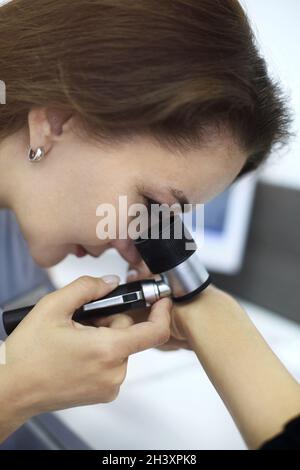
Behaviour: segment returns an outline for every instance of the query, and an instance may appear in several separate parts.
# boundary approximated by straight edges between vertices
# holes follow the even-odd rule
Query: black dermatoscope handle
[[[95,302],[92,302],[83,306],[74,312],[73,319],[79,322],[87,321],[96,318],[108,316],[112,314],[124,312],[132,309],[144,307],[146,306],[145,298],[137,298],[136,292],[142,292],[141,281],[136,281],[134,282],[120,285],[110,293],[98,300],[104,301],[112,298],[121,297],[120,303],[106,307],[96,308]],[[8,336],[25,317],[34,307],[35,305],[28,306],[12,310],[8,310],[3,312],[2,320],[5,330]],[[89,305],[92,308],[86,310]]]
[[[98,300],[84,305],[74,313],[73,320],[83,322],[93,319],[138,308],[143,308],[149,306],[162,297],[171,297],[176,303],[189,300],[204,290],[210,283],[210,276],[201,262],[196,244],[179,216],[175,216],[165,224],[161,219],[156,226],[152,227],[134,242],[136,247],[144,261],[152,273],[161,275],[160,280],[143,280],[120,285],[106,296]],[[3,334],[9,335],[32,309],[33,305],[3,312],[0,317],[0,340]]]

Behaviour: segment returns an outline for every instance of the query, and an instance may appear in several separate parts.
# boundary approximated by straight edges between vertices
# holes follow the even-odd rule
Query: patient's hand
[[[185,339],[179,331],[175,324],[171,326],[171,335],[169,341],[161,346],[156,348],[165,351],[171,351],[181,349],[186,349],[191,350],[191,348]],[[142,262],[137,271],[134,272],[130,266],[128,271],[127,282],[131,282],[143,279],[151,279],[155,277],[147,268],[144,262]],[[125,313],[133,319],[134,323],[139,323],[145,321],[148,317],[150,312],[150,308],[143,309],[139,309],[133,310]],[[176,310],[177,306],[173,303],[172,312],[172,318],[176,318]]]

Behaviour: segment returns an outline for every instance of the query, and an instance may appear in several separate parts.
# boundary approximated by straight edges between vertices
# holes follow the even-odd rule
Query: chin
[[[30,253],[35,263],[42,268],[49,268],[54,266],[60,262],[65,259],[69,252],[64,251],[63,253],[62,250],[57,250],[46,248],[38,250],[30,250]]]

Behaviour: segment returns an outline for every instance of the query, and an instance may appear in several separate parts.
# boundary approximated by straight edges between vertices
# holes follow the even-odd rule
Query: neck
[[[10,137],[5,139],[0,142],[0,208],[3,209],[3,208],[12,209],[13,201],[13,196],[15,189],[15,182],[16,168],[14,168],[16,164],[17,157],[16,152],[17,151],[16,146],[17,139],[14,135]]]

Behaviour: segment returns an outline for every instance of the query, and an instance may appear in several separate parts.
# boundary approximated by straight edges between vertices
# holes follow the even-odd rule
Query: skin
[[[76,245],[81,245],[93,255],[98,256],[111,246],[116,247],[124,258],[136,267],[140,260],[130,240],[99,240],[96,235],[96,226],[100,219],[96,215],[96,208],[101,203],[109,203],[117,207],[118,197],[125,194],[128,198],[128,205],[135,203],[144,203],[146,196],[152,198],[161,203],[173,204],[177,200],[170,194],[169,185],[183,192],[190,202],[204,203],[227,187],[234,179],[244,164],[246,156],[235,143],[228,132],[218,134],[211,131],[207,140],[198,151],[190,151],[183,155],[162,148],[148,137],[134,137],[131,141],[113,145],[108,145],[82,140],[76,131],[76,119],[72,117],[68,118],[55,111],[39,108],[30,110],[28,118],[29,131],[24,130],[2,142],[0,149],[0,200],[3,206],[11,208],[15,213],[34,260],[41,266],[49,267],[62,260],[68,253],[75,253]],[[28,145],[35,149],[42,145],[45,149],[47,154],[43,162],[32,164],[26,158]]]
[[[191,349],[195,352],[201,364],[232,416],[249,449],[256,449],[266,442],[282,432],[285,424],[300,414],[300,385],[290,374],[270,348],[252,322],[245,311],[235,299],[223,291],[211,285],[199,296],[191,302],[183,304],[174,304],[171,313],[171,341],[162,345],[159,349],[166,350],[181,348]],[[140,310],[129,314],[135,322],[140,322],[147,318],[148,312]],[[144,277],[140,275],[132,276],[131,280]]]
[[[170,181],[177,190],[185,193],[190,202],[205,202],[231,183],[244,164],[246,158],[227,131],[218,133],[212,130],[201,149],[184,155],[164,149],[148,137],[137,136],[121,143],[109,145],[79,137],[76,118],[48,108],[32,108],[28,116],[28,126],[0,143],[0,206],[14,211],[33,258],[42,267],[52,266],[63,259],[70,253],[75,253],[77,245],[82,245],[91,255],[98,256],[113,245],[121,255],[142,272],[141,263],[130,240],[99,240],[96,235],[96,207],[103,202],[117,206],[118,196],[127,195],[129,204],[144,202],[146,197],[171,205],[177,201],[170,192]],[[30,417],[45,411],[86,404],[111,401],[116,397],[126,374],[126,364],[129,356],[141,350],[166,343],[170,335],[170,300],[164,299],[154,306],[144,322],[133,325],[130,316],[122,315],[117,319],[108,319],[106,324],[99,323],[93,326],[75,324],[71,319],[74,311],[82,304],[105,295],[108,291],[107,283],[91,278],[85,277],[64,288],[43,298],[5,342],[7,363],[0,367],[0,402],[2,411],[0,419],[0,440],[5,438]],[[43,145],[47,157],[36,165],[27,160],[28,146],[34,149]],[[121,322],[123,330],[122,342],[118,330]]]
[[[273,352],[250,320],[247,314],[231,296],[213,286],[205,290],[196,303],[190,303],[182,307],[176,307],[172,313],[172,324],[171,331],[175,338],[186,341],[195,352],[210,379],[230,412],[247,444],[250,449],[257,449],[264,443],[282,432],[285,424],[300,414],[300,385],[290,374]]]
[[[118,285],[118,279],[99,279],[86,276],[80,278],[64,288],[46,296],[39,302],[5,342],[6,364],[0,367],[0,381],[1,385],[0,398],[0,442],[31,417],[42,412],[64,408],[97,403],[106,403],[115,399],[125,378],[129,355],[168,341],[170,332],[170,300],[163,299],[155,304],[147,321],[134,325],[129,316],[119,315],[108,318],[96,327],[78,324],[71,319],[75,310],[84,303],[94,300],[105,295]]]
[[[125,377],[127,360],[130,355],[147,348],[167,343],[171,333],[175,345],[192,347],[233,416],[249,447],[254,448],[280,431],[285,423],[300,411],[299,386],[268,347],[239,305],[228,295],[212,286],[191,303],[171,309],[170,301],[166,299],[157,302],[141,322],[141,317],[135,322],[128,314],[103,320],[92,326],[75,324],[72,320],[73,311],[84,303],[103,296],[113,287],[100,280],[84,277],[64,288],[43,298],[7,340],[7,365],[0,368],[0,406],[3,411],[0,418],[0,440],[5,438],[31,416],[46,411],[91,403],[106,402],[115,398]],[[27,128],[0,143],[0,203],[15,212],[32,256],[39,265],[47,267],[57,263],[81,245],[96,257],[113,245],[137,271],[139,277],[148,276],[130,241],[100,240],[96,237],[96,208],[100,202],[117,204],[118,196],[127,194],[129,204],[142,202],[148,197],[162,203],[172,204],[176,201],[169,191],[170,184],[185,194],[190,202],[204,203],[223,190],[234,180],[246,161],[246,156],[228,130],[209,130],[206,139],[198,150],[181,153],[164,149],[148,137],[138,136],[129,141],[112,145],[106,145],[79,138],[76,128],[76,119],[46,108],[34,108],[29,112]],[[47,155],[40,164],[31,164],[26,158],[28,144],[34,149],[44,145]]]

